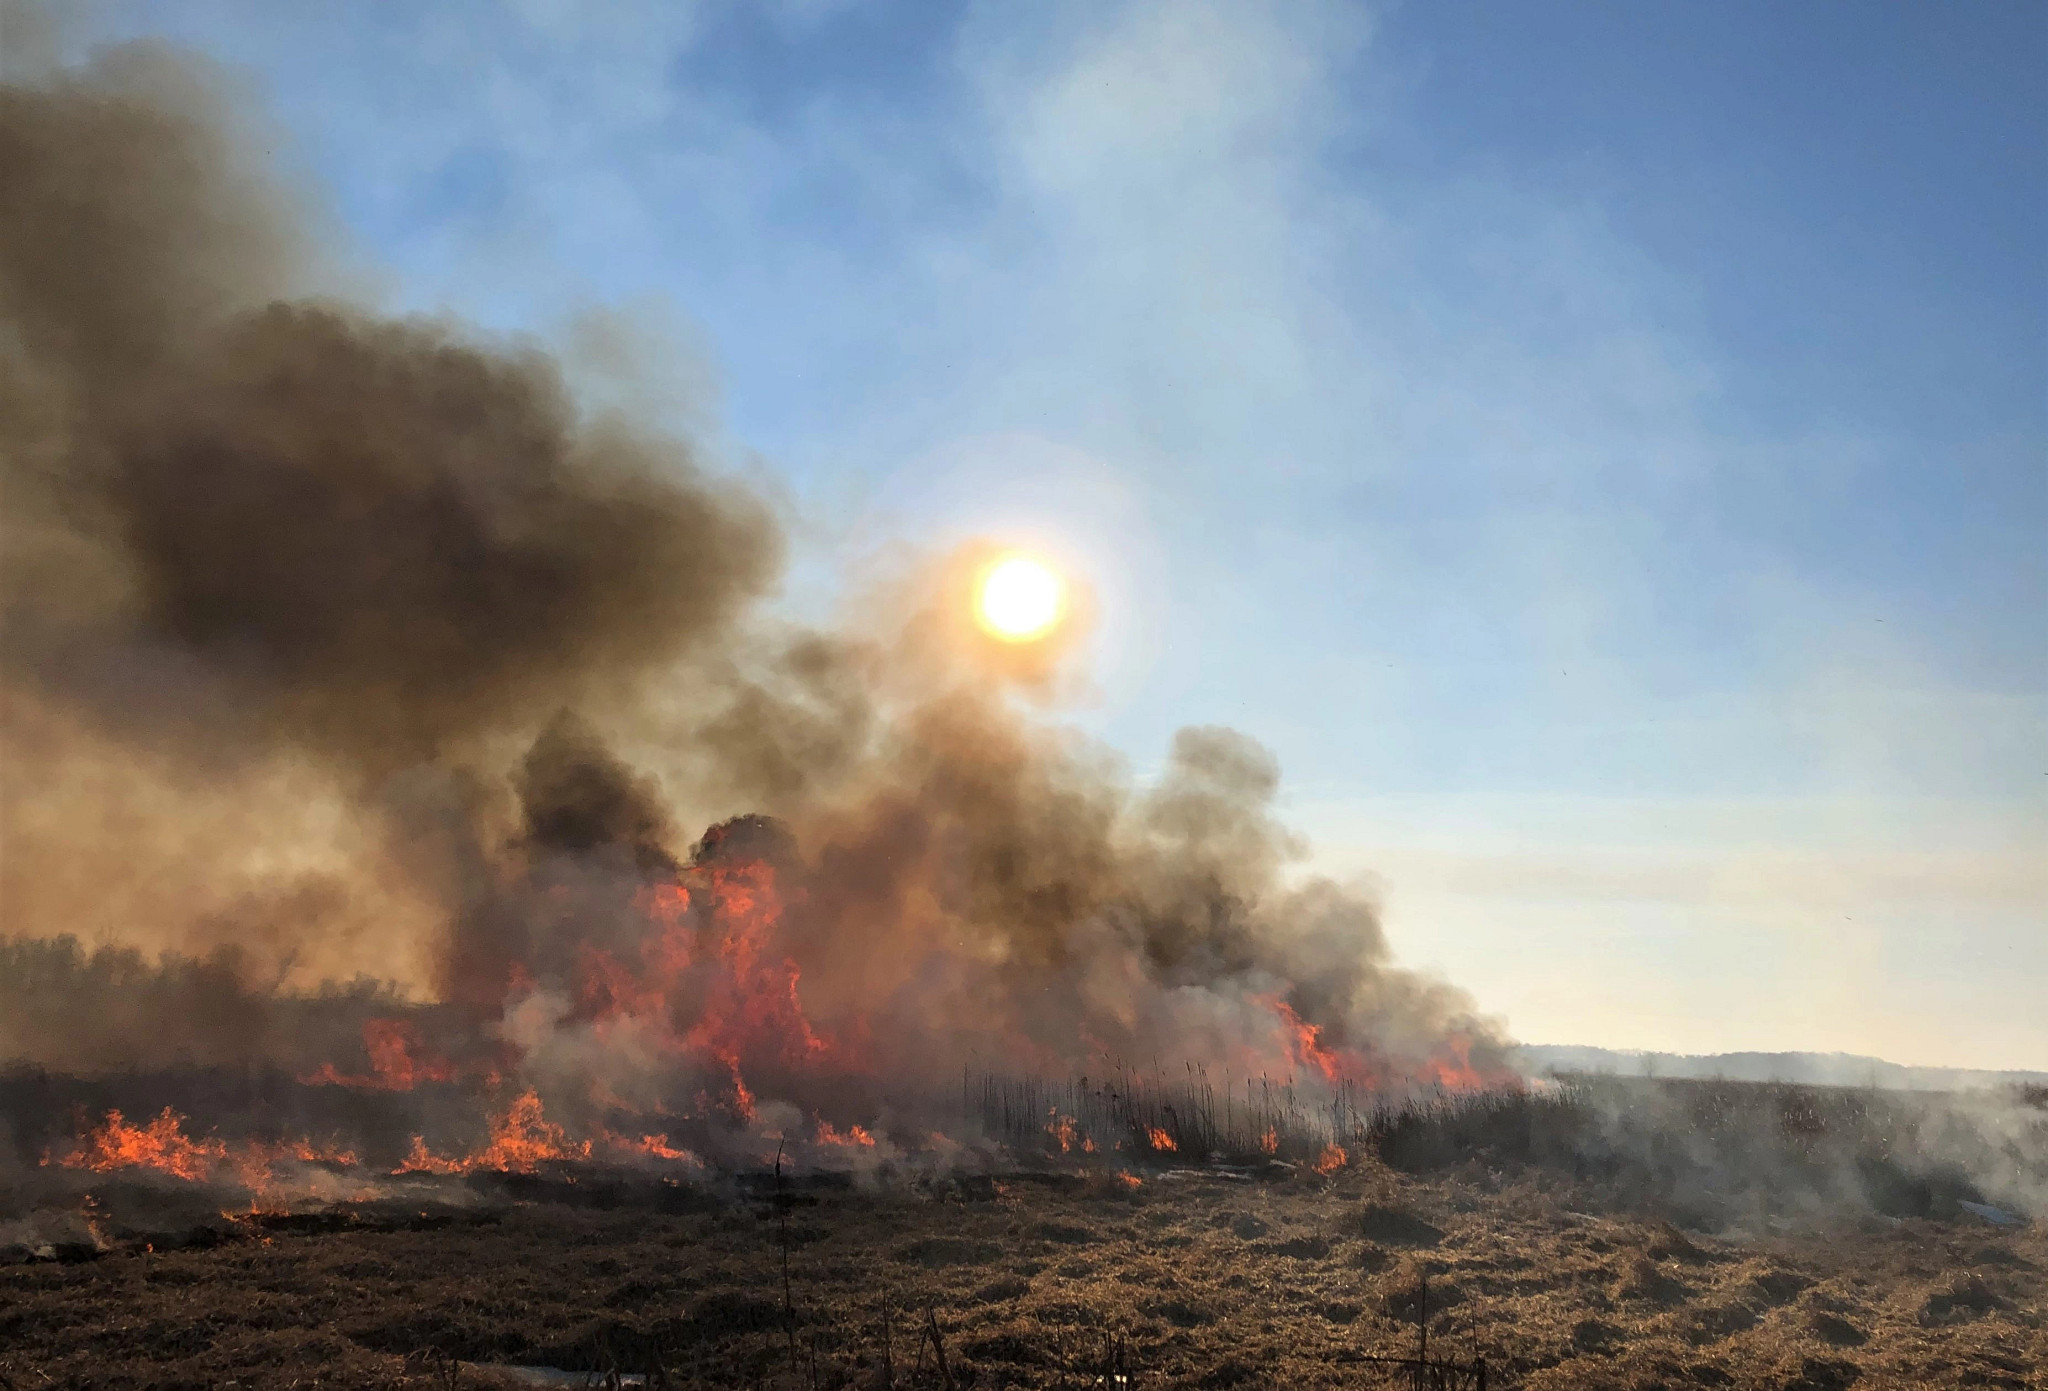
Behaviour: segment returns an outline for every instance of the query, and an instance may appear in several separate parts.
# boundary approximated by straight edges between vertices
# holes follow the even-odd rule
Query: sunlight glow
[[[1043,638],[1059,623],[1064,607],[1065,585],[1060,576],[1045,564],[1024,554],[1011,554],[991,565],[982,575],[976,597],[976,617],[985,631],[1000,640],[1017,644]]]

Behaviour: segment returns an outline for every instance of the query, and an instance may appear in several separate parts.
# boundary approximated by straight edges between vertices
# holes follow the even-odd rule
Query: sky
[[[1523,1040],[1679,1051],[1834,1049],[1929,1065],[2048,1068],[2048,131],[2048,9],[2026,0],[1914,4],[1618,3],[935,3],[931,0],[442,0],[434,5],[110,0],[83,11],[72,44],[157,36],[212,54],[271,116],[273,156],[320,200],[359,287],[385,306],[568,343],[600,380],[782,496],[801,542],[784,603],[825,614],[849,568],[891,545],[993,535],[1039,547],[1088,580],[1100,606],[1085,697],[1062,713],[1149,774],[1181,724],[1229,723],[1275,750],[1315,868],[1372,883],[1402,959],[1457,981]],[[592,310],[631,331],[592,339]]]

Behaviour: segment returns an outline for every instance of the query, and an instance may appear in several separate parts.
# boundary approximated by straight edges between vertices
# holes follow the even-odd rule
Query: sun
[[[1065,604],[1065,581],[1047,565],[1027,555],[1013,554],[996,561],[982,573],[976,596],[976,615],[983,629],[998,640],[1011,643],[1029,642],[1044,637],[1059,623]]]

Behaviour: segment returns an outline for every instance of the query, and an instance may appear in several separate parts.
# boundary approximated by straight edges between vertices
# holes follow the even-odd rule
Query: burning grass
[[[1256,1078],[1223,1089],[1194,1067],[1180,1077],[1125,1075],[1060,1084],[986,1076],[966,1080],[968,1112],[1014,1152],[1086,1160],[1101,1157],[1139,1169],[1211,1162],[1252,1173],[1266,1167],[1313,1169],[1327,1177],[1368,1156],[1397,1171],[1421,1175],[1475,1162],[1561,1172],[1605,1190],[1610,1208],[1661,1212],[1694,1229],[1769,1231],[1793,1225],[1826,1226],[1846,1213],[1887,1218],[1956,1218],[1968,1203],[2037,1207],[2048,1192],[2048,1114],[2025,1101],[1716,1081],[1654,1081],[1590,1076],[1512,1087],[1374,1096],[1343,1084],[1312,1095]]]
[[[486,1385],[490,1363],[667,1373],[682,1385],[846,1385],[945,1385],[933,1356],[915,1373],[927,1318],[940,1334],[954,1386],[1076,1386],[1118,1355],[1143,1386],[1370,1385],[1377,1374],[1363,1359],[1413,1347],[1418,1281],[1428,1278],[1431,1346],[1450,1356],[1486,1356],[1498,1384],[1518,1386],[2025,1386],[2048,1357],[2048,1245],[2037,1227],[2010,1232],[1921,1221],[1853,1224],[1831,1233],[1725,1239],[1684,1232],[1654,1217],[1592,1212],[1600,1192],[1541,1170],[1406,1175],[1366,1160],[1330,1180],[1303,1171],[1262,1182],[1206,1175],[1156,1176],[1133,1188],[1063,1174],[864,1188],[808,1182],[695,1195],[665,1211],[639,1190],[580,1206],[529,1187],[523,1199],[458,1182],[470,1205],[427,1213],[367,1208],[312,1219],[217,1217],[214,1243],[167,1251],[129,1244],[96,1260],[0,1269],[0,1370],[21,1385],[35,1372],[112,1387],[329,1378],[360,1385],[430,1384],[440,1373],[420,1350],[461,1361],[460,1384]]]
[[[1424,1280],[1433,1355],[1486,1359],[1496,1386],[2030,1386],[2048,1360],[2048,1238],[2037,1224],[2000,1229],[1963,1207],[1984,1185],[1923,1170],[1940,1138],[1956,1145],[1958,1102],[1757,1086],[1587,1081],[1545,1090],[1424,1098],[1368,1109],[1204,1095],[1187,1079],[1030,1085],[969,1078],[968,1099],[1009,1106],[1021,1139],[993,1172],[894,1163],[833,1171],[667,1172],[602,1163],[542,1129],[555,1153],[455,1174],[405,1173],[373,1197],[251,1211],[221,1200],[222,1170],[207,1132],[121,1124],[209,1167],[199,1182],[136,1165],[37,1166],[34,1178],[86,1184],[89,1205],[22,1213],[0,1227],[0,1246],[43,1259],[0,1270],[0,1371],[17,1385],[90,1376],[98,1387],[287,1382],[319,1375],[357,1385],[447,1384],[487,1385],[494,1363],[665,1374],[681,1385],[1072,1387],[1122,1365],[1144,1386],[1373,1385],[1387,1370],[1368,1359],[1411,1351]],[[1906,1188],[1872,1181],[1856,1160],[1881,1140]],[[2048,1158],[2048,1134],[2011,1137],[2028,1164]],[[833,1148],[869,1153],[858,1136],[834,1131]],[[1704,1199],[1690,1187],[1708,1173],[1725,1185]]]
[[[1056,1385],[1109,1363],[1162,1382],[1314,1384],[1396,1339],[1425,1275],[1438,1294],[1430,1330],[1525,1377],[1842,1380],[1846,1366],[1982,1381],[2038,1349],[2038,1246],[2029,1229],[1921,1268],[1952,1220],[2042,1191],[2039,1097],[1995,1118],[1837,1094],[1518,1088],[1510,1050],[1466,994],[1397,964],[1371,897],[1297,873],[1271,752],[1227,728],[1183,728],[1148,781],[1050,714],[1085,681],[1076,621],[1029,645],[976,632],[968,601],[987,543],[912,559],[813,629],[778,608],[782,510],[749,482],[698,467],[717,455],[597,398],[538,346],[348,302],[284,182],[273,182],[211,71],[155,46],[4,84],[0,142],[15,199],[0,249],[10,522],[36,543],[9,551],[1,795],[9,830],[0,975],[0,1073],[0,1245],[35,1259],[0,1276],[7,1383],[453,1382],[455,1360],[691,1368],[694,1380]],[[1161,1055],[1207,1065],[1056,1081],[951,1077],[952,1059],[998,1058],[1044,1077]],[[1865,1290],[1841,1263],[1863,1217],[1907,1222],[1863,1234],[1888,1283]],[[687,837],[678,802],[757,808]],[[120,939],[90,951],[63,934],[83,921]]]

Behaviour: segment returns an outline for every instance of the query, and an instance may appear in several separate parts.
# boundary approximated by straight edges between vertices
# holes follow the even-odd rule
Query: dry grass
[[[1498,1384],[1527,1387],[2031,1387],[2048,1361],[2048,1234],[1875,1218],[1830,1231],[1718,1240],[1650,1218],[1591,1211],[1611,1196],[1599,1184],[1542,1169],[1468,1165],[1424,1177],[1370,1164],[1327,1182],[1304,1175],[1264,1183],[1157,1178],[1130,1192],[1109,1180],[975,1181],[878,1191],[812,1189],[786,1210],[794,1336],[784,1320],[781,1221],[772,1201],[734,1197],[667,1213],[637,1200],[607,1211],[522,1200],[416,1222],[320,1231],[210,1224],[229,1238],[207,1250],[119,1250],[93,1261],[0,1267],[0,1373],[15,1386],[446,1386],[446,1368],[420,1352],[461,1359],[460,1385],[484,1385],[478,1362],[539,1363],[581,1369],[667,1370],[680,1386],[812,1385],[834,1386],[878,1384],[885,1358],[906,1386],[928,1308],[941,1332],[957,1385],[1056,1387],[1089,1385],[1119,1345],[1140,1386],[1372,1386],[1392,1383],[1357,1358],[1412,1347],[1414,1287],[1429,1276],[1435,1350],[1488,1357]],[[915,1384],[942,1384],[930,1357]]]

